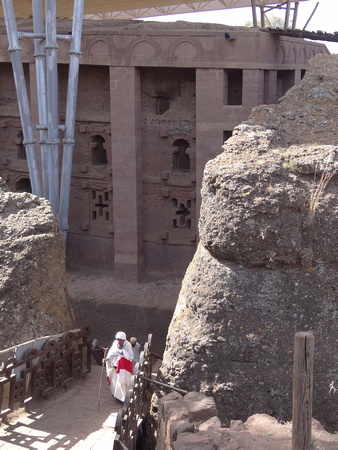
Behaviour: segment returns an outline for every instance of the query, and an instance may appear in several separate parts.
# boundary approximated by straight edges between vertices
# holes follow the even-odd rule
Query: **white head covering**
[[[126,334],[124,332],[121,331],[117,332],[117,333],[115,337],[117,339],[121,339],[126,340]]]

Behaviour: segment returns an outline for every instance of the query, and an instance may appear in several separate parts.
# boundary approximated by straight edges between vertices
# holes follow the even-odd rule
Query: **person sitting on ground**
[[[99,345],[98,341],[97,339],[93,339],[92,344],[91,352],[96,362],[99,366],[102,366],[102,361],[104,356],[104,352],[105,348]]]
[[[124,402],[127,393],[129,388],[130,379],[133,369],[132,361],[134,357],[131,344],[126,339],[126,333],[119,331],[116,335],[113,344],[109,350],[105,360],[106,366],[107,377],[112,396],[121,401]]]
[[[134,356],[132,363],[133,363],[133,374],[135,374],[135,367],[137,362],[139,362],[140,358],[140,345],[137,341],[137,338],[135,337],[131,337],[130,340],[131,346],[132,344],[132,349]]]

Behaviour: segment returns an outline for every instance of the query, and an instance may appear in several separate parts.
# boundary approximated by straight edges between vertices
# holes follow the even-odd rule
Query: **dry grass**
[[[317,174],[317,165],[314,174],[314,179],[311,190],[311,194],[309,210],[309,224],[312,224],[319,204],[321,200],[323,194],[329,182],[334,175],[336,170],[325,170],[323,171],[318,183],[316,182]]]

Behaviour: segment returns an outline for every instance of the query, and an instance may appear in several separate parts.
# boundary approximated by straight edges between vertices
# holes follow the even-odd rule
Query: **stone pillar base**
[[[114,266],[114,278],[119,280],[134,281],[139,282],[143,280],[145,275],[145,268],[143,263],[137,264],[115,263]]]

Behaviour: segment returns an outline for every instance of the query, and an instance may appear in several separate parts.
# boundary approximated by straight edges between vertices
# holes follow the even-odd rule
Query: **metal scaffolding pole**
[[[253,26],[257,28],[258,24],[257,20],[256,5],[256,0],[251,0],[252,7],[253,21]]]
[[[64,245],[66,245],[66,241],[68,226],[68,219],[71,179],[71,175],[73,148],[75,143],[74,138],[75,117],[77,97],[79,69],[79,65],[81,54],[80,50],[81,48],[82,21],[84,0],[76,0],[74,6],[71,47],[69,52],[70,56],[66,112],[65,121],[65,132],[63,142],[63,154],[60,198],[59,217],[61,229],[63,233]]]
[[[56,35],[56,0],[45,0],[45,34],[44,29],[42,0],[32,0],[33,20],[33,33],[17,31],[13,5],[13,0],[2,0],[5,18],[19,107],[24,139],[33,194],[46,198],[50,201],[63,233],[65,245],[67,234],[73,148],[75,143],[74,138],[75,119],[78,83],[84,0],[74,0],[72,35]],[[21,57],[21,49],[18,42],[19,37],[28,37],[34,39],[34,53],[36,68],[37,94],[39,117],[39,123],[35,128],[40,131],[41,159],[42,168],[43,190],[41,184],[37,160],[28,98]],[[66,111],[64,127],[58,124],[58,89],[57,66],[57,39],[67,39],[71,42]],[[61,184],[59,192],[59,133],[60,129],[64,130],[62,167],[61,174]]]
[[[36,71],[37,92],[39,117],[40,140],[42,171],[43,193],[44,196],[48,196],[49,189],[48,184],[48,170],[49,166],[48,159],[47,132],[47,97],[46,76],[46,72],[45,68],[46,58],[44,46],[44,39],[40,38],[34,38],[34,43]],[[32,0],[33,20],[34,34],[40,35],[44,34],[42,7],[42,0]]]
[[[286,12],[285,19],[284,28],[287,29],[289,28],[290,13],[291,5],[291,0],[287,0],[286,8]]]
[[[48,194],[45,196],[49,199],[56,214],[58,217],[59,197],[59,149],[58,126],[58,97],[57,74],[57,50],[56,25],[56,4],[55,0],[45,0],[46,43],[45,45],[47,64],[46,72],[47,76],[47,119],[48,131],[47,135],[48,157]]]
[[[296,28],[297,19],[298,15],[299,2],[297,1],[296,0],[294,8],[294,12],[292,24],[292,29],[295,30]]]
[[[260,7],[261,17],[261,28],[265,28],[265,13],[264,6],[262,6]]]
[[[15,84],[17,93],[19,109],[22,126],[24,140],[23,141],[26,151],[31,184],[33,194],[42,197],[42,191],[35,146],[35,141],[34,137],[27,92],[21,56],[21,48],[19,45],[18,36],[12,0],[2,0],[9,46],[9,50],[11,57]]]

